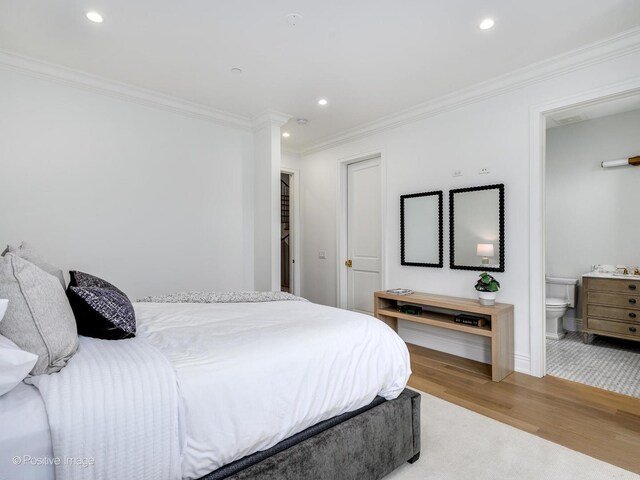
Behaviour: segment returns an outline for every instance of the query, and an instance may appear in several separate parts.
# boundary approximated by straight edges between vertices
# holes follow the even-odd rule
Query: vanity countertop
[[[635,280],[640,281],[640,275],[626,274],[628,275],[609,272],[601,272],[593,271],[582,275],[584,276],[582,277],[599,278],[621,279],[624,280]]]

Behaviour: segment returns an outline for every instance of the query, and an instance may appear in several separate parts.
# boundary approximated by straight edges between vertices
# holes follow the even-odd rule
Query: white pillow
[[[0,396],[10,391],[26,377],[32,369],[38,359],[37,355],[22,350],[11,341],[0,334]]]

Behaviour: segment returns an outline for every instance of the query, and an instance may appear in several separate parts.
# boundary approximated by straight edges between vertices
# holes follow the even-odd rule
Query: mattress
[[[166,355],[175,367],[183,400],[185,437],[182,464],[183,479],[195,479],[244,456],[269,448],[281,441],[319,422],[367,405],[378,395],[390,400],[397,397],[403,390],[410,375],[409,356],[405,343],[385,324],[370,316],[305,302],[279,301],[260,303],[216,304],[173,304],[139,303],[134,305],[138,322],[138,335],[144,337]]]

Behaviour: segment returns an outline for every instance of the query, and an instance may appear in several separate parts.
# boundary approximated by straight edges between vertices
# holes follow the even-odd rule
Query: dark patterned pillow
[[[70,271],[71,281],[67,291],[67,295],[73,311],[78,329],[78,334],[97,338],[113,340],[128,338],[135,336],[136,328],[135,313],[132,305],[127,296],[120,290],[108,282],[97,277],[82,272]]]
[[[70,271],[70,286],[79,287],[93,287],[107,289],[115,291],[121,294],[126,296],[123,292],[116,287],[110,283],[100,278],[83,272],[77,271]]]

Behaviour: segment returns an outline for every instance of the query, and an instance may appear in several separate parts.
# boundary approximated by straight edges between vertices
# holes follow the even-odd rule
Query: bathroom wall
[[[640,155],[640,109],[550,129],[547,134],[546,193],[546,271],[548,275],[576,278],[589,271],[592,264],[609,264],[640,265],[640,250],[637,245],[640,234],[640,223],[638,213],[640,186],[640,167],[625,167],[602,169],[600,163],[604,161]],[[565,328],[572,329],[572,317],[582,318],[579,306],[575,312],[570,311],[565,320]]]

